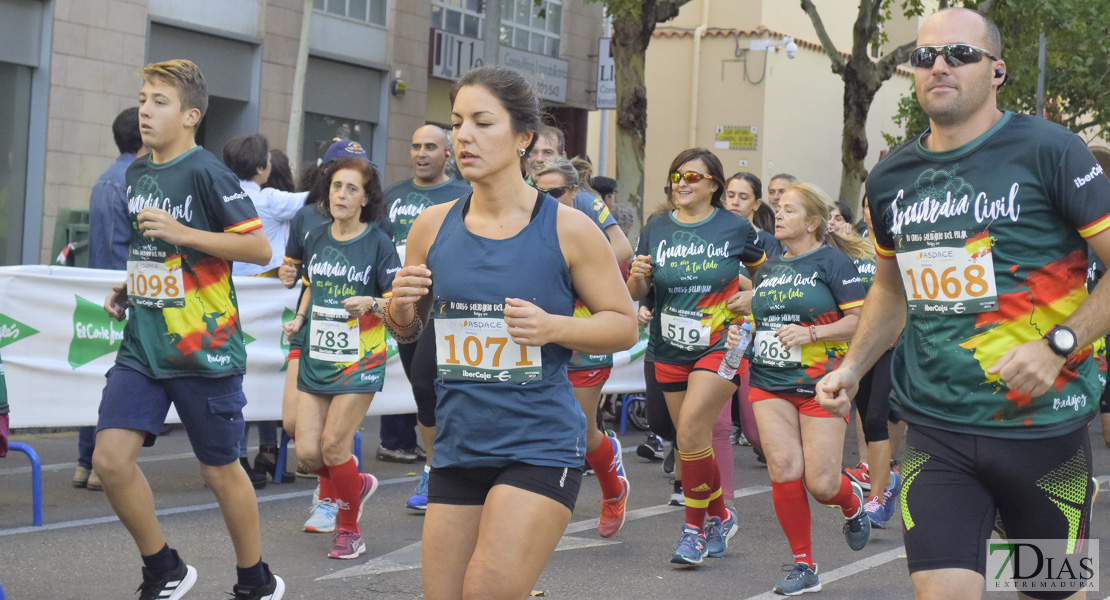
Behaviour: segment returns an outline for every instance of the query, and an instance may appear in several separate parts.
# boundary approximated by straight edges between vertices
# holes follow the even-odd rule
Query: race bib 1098
[[[165,262],[131,260],[127,261],[127,289],[129,300],[132,304],[157,308],[181,308],[185,307],[184,282],[180,268],[180,258],[176,255]]]

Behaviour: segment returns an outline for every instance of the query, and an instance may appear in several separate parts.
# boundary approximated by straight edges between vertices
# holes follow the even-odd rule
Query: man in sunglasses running
[[[1054,587],[1032,589],[1022,580],[1002,580],[985,566],[993,551],[987,546],[997,511],[1009,540],[1060,540],[1058,548],[1038,547],[1044,552],[1066,552],[1075,566],[1086,549],[1092,495],[1091,452],[1086,425],[1096,412],[1106,368],[1103,337],[1110,329],[1110,284],[1103,280],[1088,297],[1084,284],[1088,244],[1105,262],[1110,256],[1110,183],[1080,137],[1044,119],[998,110],[997,93],[1007,75],[998,28],[982,14],[952,7],[926,19],[911,57],[918,100],[930,120],[930,129],[884,158],[871,173],[866,184],[880,259],[859,326],[843,364],[818,385],[817,399],[831,412],[846,414],[861,377],[902,332],[893,360],[891,409],[909,424],[901,473],[905,481],[901,504],[908,565],[917,598],[981,598],[984,587],[1020,591],[1033,598],[1065,598],[1078,591],[1079,570],[1059,578]]]

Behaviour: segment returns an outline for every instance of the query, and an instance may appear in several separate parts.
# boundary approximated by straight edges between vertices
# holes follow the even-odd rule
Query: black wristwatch
[[[1058,355],[1066,358],[1074,353],[1077,347],[1077,339],[1076,335],[1070,328],[1060,325],[1056,325],[1043,337],[1048,343],[1051,350]]]

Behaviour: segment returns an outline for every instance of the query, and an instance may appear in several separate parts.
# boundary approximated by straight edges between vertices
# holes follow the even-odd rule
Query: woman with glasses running
[[[667,204],[671,210],[649,221],[643,228],[627,285],[633,299],[642,300],[653,287],[655,301],[648,342],[655,360],[656,377],[663,390],[669,412],[676,427],[685,502],[685,525],[669,561],[682,566],[701,564],[704,556],[721,557],[727,552],[727,541],[737,530],[736,514],[726,507],[722,495],[720,469],[711,446],[711,432],[726,403],[738,389],[739,375],[728,381],[716,374],[724,354],[725,329],[740,316],[728,304],[739,293],[741,264],[754,273],[766,258],[750,222],[723,209],[724,178],[720,159],[704,148],[685,149],[673,160],[668,171]]]
[[[613,360],[611,354],[593,354],[575,351],[568,364],[568,375],[574,388],[574,394],[587,420],[586,461],[597,477],[602,493],[602,508],[597,531],[603,537],[613,537],[623,526],[629,487],[621,457],[621,445],[617,438],[602,432],[598,423],[598,407],[603,386],[610,376]],[[563,205],[576,207],[586,214],[601,229],[603,219],[600,212],[592,204],[578,205],[579,174],[571,160],[559,157],[546,162],[534,175],[535,187],[560,201]],[[579,298],[573,311],[576,317],[588,317],[590,312]]]
[[[515,600],[528,596],[568,525],[581,483],[586,424],[566,372],[572,350],[602,354],[629,348],[638,340],[633,307],[607,243],[583,215],[529,186],[521,175],[520,160],[534,144],[541,119],[536,87],[514,70],[500,66],[484,66],[469,70],[451,89],[453,143],[460,174],[473,184],[470,197],[427,208],[414,222],[408,240],[405,265],[394,280],[393,295],[385,311],[386,322],[398,342],[416,339],[434,309],[437,356],[437,429],[422,542],[424,594],[428,600],[475,598]],[[576,298],[592,311],[589,317],[573,318]]]
[[[783,256],[768,260],[757,276],[755,290],[741,294],[742,304],[749,304],[755,321],[751,351],[750,393],[772,483],[772,497],[776,514],[794,555],[785,578],[774,584],[773,591],[786,596],[821,590],[817,566],[812,557],[808,493],[822,504],[839,506],[846,520],[842,530],[851,549],[859,551],[869,542],[870,526],[861,489],[840,471],[847,422],[824,410],[815,400],[815,385],[820,378],[837,367],[856,328],[864,297],[864,286],[850,256],[866,253],[869,248],[862,238],[842,238],[828,222],[834,203],[817,187],[795,182],[782,195],[774,233],[787,249]],[[739,329],[732,326],[727,337],[729,348],[739,340]]]

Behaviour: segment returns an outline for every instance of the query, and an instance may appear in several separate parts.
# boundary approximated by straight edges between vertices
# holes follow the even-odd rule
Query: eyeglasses
[[[675,172],[670,175],[670,181],[676,185],[680,180],[684,180],[688,184],[695,184],[702,180],[703,178],[712,180],[715,179],[712,175],[699,173],[692,171],[686,171],[688,172],[681,173]]]
[[[987,50],[967,44],[958,43],[939,46],[919,46],[912,51],[909,58],[912,67],[931,68],[939,56],[943,56],[949,66],[956,67],[981,61],[984,55],[992,60],[999,60]]]
[[[540,191],[548,194],[556,199],[560,198],[574,186],[561,186],[545,190],[541,188],[536,188]]]

